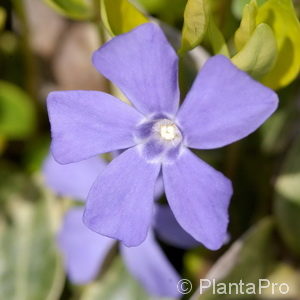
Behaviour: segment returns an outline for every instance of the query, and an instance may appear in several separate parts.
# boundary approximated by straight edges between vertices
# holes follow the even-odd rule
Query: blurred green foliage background
[[[72,203],[72,199],[58,198],[45,186],[41,172],[42,164],[49,150],[50,136],[48,119],[45,108],[45,100],[48,93],[53,90],[86,89],[108,91],[120,97],[120,92],[93,69],[90,61],[91,53],[111,37],[125,32],[149,20],[159,23],[180,55],[180,84],[183,97],[190,86],[198,70],[208,56],[219,53],[226,55],[239,67],[261,82],[278,91],[280,99],[280,109],[256,132],[246,139],[219,150],[196,152],[199,156],[227,175],[233,182],[235,192],[230,209],[230,237],[228,242],[220,251],[211,252],[201,247],[186,252],[161,243],[164,250],[184,279],[188,278],[195,284],[194,295],[186,295],[185,299],[220,299],[209,291],[199,298],[196,288],[200,278],[212,277],[225,281],[240,281],[258,282],[259,278],[270,278],[290,283],[291,289],[290,299],[300,299],[300,81],[299,77],[300,57],[300,1],[284,0],[132,0],[0,0],[0,225],[0,299],[36,300],[69,299],[91,300],[96,299],[155,299],[146,294],[138,283],[130,277],[116,253],[109,258],[105,269],[96,281],[86,286],[72,286],[65,277],[61,256],[56,245],[56,234],[60,227],[63,214]],[[267,292],[258,299],[280,297]]]

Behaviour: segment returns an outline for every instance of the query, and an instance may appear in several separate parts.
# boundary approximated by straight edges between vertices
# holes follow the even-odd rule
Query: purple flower
[[[178,57],[157,25],[147,23],[126,34],[115,37],[94,53],[93,62],[96,69],[118,86],[130,100],[135,107],[130,106],[103,92],[89,91],[52,92],[48,98],[48,109],[52,133],[52,152],[56,160],[63,164],[79,161],[102,153],[119,149],[127,149],[109,164],[99,176],[89,192],[84,217],[85,224],[91,229],[103,235],[118,239],[128,246],[137,246],[146,239],[151,220],[153,208],[153,192],[156,181],[161,170],[168,202],[179,224],[196,239],[210,249],[218,249],[222,244],[226,236],[228,221],[228,207],[232,192],[231,182],[225,177],[194,155],[188,148],[207,149],[222,147],[245,137],[258,128],[276,109],[278,102],[277,96],[273,91],[257,82],[245,73],[237,69],[226,57],[218,55],[209,59],[197,77],[183,104],[179,109],[178,68]]]
[[[71,281],[76,284],[85,284],[96,278],[107,255],[116,241],[100,235],[88,229],[82,222],[83,211],[83,207],[77,207],[69,210],[66,214],[64,218],[62,227],[58,235],[58,243],[64,257],[66,271]],[[156,296],[177,297],[178,293],[176,287],[179,276],[155,240],[151,229],[148,234],[146,239],[140,246],[131,248],[120,245],[120,251],[124,261],[128,269],[132,274],[144,287],[149,293]],[[91,185],[96,176],[95,171],[99,172],[103,170],[106,164],[101,158],[94,158],[73,164],[65,165],[61,165],[55,162],[50,154],[44,163],[44,172],[46,183],[57,193],[63,196],[71,196],[79,200],[83,200],[88,192],[88,184]],[[169,208],[165,206],[157,206],[153,225],[157,230],[159,235],[163,238],[167,235],[167,241],[182,248],[190,248],[199,245],[196,241],[183,231],[176,221]],[[160,182],[157,188],[157,196],[161,196],[162,191]],[[159,233],[162,228],[162,234]]]
[[[59,246],[63,254],[67,272],[71,281],[76,284],[85,284],[95,279],[99,272],[108,253],[115,244],[115,240],[100,235],[90,230],[83,224],[82,219],[84,209],[80,207],[70,209],[65,216],[63,226],[59,234],[58,239]],[[163,252],[154,237],[152,230],[150,230],[145,241],[137,247],[127,247],[119,243],[120,253],[127,268],[134,278],[140,282],[150,295],[165,297],[179,297],[176,287],[177,282],[179,281],[180,277]]]

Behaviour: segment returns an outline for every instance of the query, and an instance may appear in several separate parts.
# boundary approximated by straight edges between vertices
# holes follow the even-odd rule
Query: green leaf
[[[276,191],[282,196],[296,203],[300,206],[300,138],[298,138],[291,149],[287,158],[284,165],[283,169],[276,182]],[[300,215],[299,218],[300,220]]]
[[[126,269],[119,256],[113,262],[110,266],[108,270],[100,280],[90,285],[83,291],[82,296],[79,300],[97,300],[101,299],[110,300],[120,299],[125,300],[131,300],[135,299],[142,300],[153,300],[158,299],[162,300],[167,298],[162,298],[150,297],[143,289],[138,282],[133,279]]]
[[[283,239],[289,247],[289,248],[300,256],[300,242],[299,244],[300,236],[300,191],[299,186],[300,180],[300,137],[293,144],[285,162],[281,173],[278,177],[275,187],[277,192],[277,195],[275,203],[275,212],[277,219],[279,229]]]
[[[277,264],[272,273],[267,278],[270,282],[275,283],[285,283],[289,285],[289,290],[285,298],[292,299],[299,299],[300,295],[299,284],[299,274],[297,269],[285,262],[282,262]],[[283,299],[282,294],[279,289],[273,288],[270,284],[270,287],[262,290],[262,294],[258,299],[266,300],[267,299],[275,299],[273,300]]]
[[[25,138],[32,133],[35,128],[36,120],[36,113],[34,105],[32,100],[25,92],[15,85],[11,83],[3,81],[0,81],[0,135],[9,138],[16,139],[20,139]]]
[[[0,7],[0,29],[1,31],[5,23],[6,19],[6,12],[4,8]]]
[[[274,243],[272,237],[274,228],[274,224],[273,220],[269,218],[265,218],[255,226],[243,237],[235,242],[230,248],[216,263],[211,269],[207,275],[207,278],[222,282],[228,285],[229,282],[238,283],[242,278],[245,283],[251,282],[257,284],[260,278],[266,278],[266,276],[269,272],[274,261]],[[203,295],[199,296],[199,289],[194,295],[193,299],[210,300],[227,299],[228,295],[213,294],[212,289],[208,289]]]
[[[289,249],[294,253],[300,257],[300,242],[299,244],[300,236],[300,205],[294,201],[288,198],[282,196],[278,194],[275,200],[274,208],[278,226],[279,232],[283,240]]]
[[[102,0],[101,5],[101,13],[103,21],[105,25],[112,35],[117,35],[125,33],[129,31],[142,24],[149,22],[149,19],[134,6],[130,1],[126,0],[113,0],[115,1],[107,0]]]
[[[188,0],[184,13],[184,22],[182,31],[182,35],[181,46],[179,52],[181,55],[188,51],[191,50],[201,43],[206,33],[208,27],[209,21],[208,0]]]
[[[64,282],[64,273],[60,258],[57,253],[52,220],[51,216],[54,211],[52,199],[45,199],[42,193],[34,184],[30,178],[20,175],[11,176],[11,170],[3,177],[3,166],[1,166],[1,177],[5,180],[1,182],[0,191],[1,214],[0,219],[0,259],[1,263],[0,274],[0,299],[31,300],[57,300],[61,293]],[[4,206],[6,214],[3,214],[3,206]]]
[[[260,130],[262,135],[262,139],[261,146],[263,152],[272,153],[280,153],[283,149],[286,144],[289,137],[286,133],[286,128],[288,124],[289,113],[285,110],[279,110],[269,118],[267,122],[262,125]]]
[[[233,0],[232,2],[231,11],[232,9],[232,14],[238,19],[242,19],[242,18],[244,11],[244,6],[248,4],[250,0]]]
[[[208,27],[206,34],[206,37],[211,45],[213,50],[214,54],[221,54],[230,57],[230,55],[226,42],[222,33],[218,27],[217,26],[212,16],[210,16]]]
[[[79,20],[87,20],[91,19],[93,15],[92,2],[91,0],[42,0],[59,13],[63,15],[72,19]]]
[[[269,0],[259,7],[257,18],[257,24],[266,23],[272,28],[277,42],[278,56],[275,64],[271,71],[262,78],[262,83],[274,89],[278,89],[287,85],[294,80],[299,73],[300,65],[300,25],[296,15],[292,0]]]
[[[300,206],[300,170],[299,168],[298,173],[292,174],[281,175],[278,180],[277,183],[277,189],[280,194],[290,199],[290,200],[298,202]],[[298,150],[299,154],[300,156],[300,150],[299,152]]]
[[[233,14],[236,18],[240,20],[241,19],[243,15],[243,11],[246,4],[247,4],[252,0],[233,0],[232,3],[231,9]],[[269,0],[256,0],[256,1],[259,6]]]
[[[184,11],[186,3],[186,0],[137,0],[149,14],[157,16],[156,17],[156,18],[173,26],[176,25],[176,22],[180,21],[182,18]]]
[[[257,5],[256,0],[252,0],[250,3],[245,5],[243,13],[243,18],[242,18],[240,26],[236,32],[234,38],[235,45],[237,50],[240,51],[245,45],[252,35],[256,27],[256,26]]]
[[[277,52],[276,41],[273,33],[270,27],[266,24],[262,23],[263,24],[258,25],[251,37],[243,49],[239,52],[232,58],[232,62],[238,67],[243,70],[247,72],[255,78],[261,78],[265,74],[271,70],[273,66],[277,56]]]

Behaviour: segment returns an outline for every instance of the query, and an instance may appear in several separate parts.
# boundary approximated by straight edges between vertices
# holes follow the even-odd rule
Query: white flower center
[[[163,139],[168,140],[172,140],[176,137],[176,133],[177,129],[175,125],[162,125],[160,128],[160,135]]]
[[[168,142],[173,142],[171,141],[177,142],[181,141],[182,137],[180,130],[178,128],[175,123],[170,120],[166,119],[162,119],[155,123],[154,127],[153,125],[153,130],[156,135],[157,136],[161,139]]]

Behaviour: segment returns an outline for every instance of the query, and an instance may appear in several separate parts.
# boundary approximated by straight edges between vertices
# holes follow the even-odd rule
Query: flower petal
[[[136,246],[143,242],[146,237],[153,213],[154,191],[155,183],[160,170],[160,164],[147,163],[140,155],[136,146],[127,150],[113,160],[97,179],[90,191],[84,215],[84,223],[91,229],[103,235],[120,240],[127,246]]]
[[[84,284],[90,282],[96,277],[105,258],[115,241],[106,237],[101,236],[88,229],[82,222],[83,208],[78,207],[69,210],[65,216],[63,226],[58,236],[58,241],[59,247],[63,254],[65,261],[66,270],[71,281],[76,284]]]
[[[278,103],[278,98],[275,92],[252,79],[250,76],[235,67],[225,56],[218,55],[209,59],[200,72],[195,81],[191,89],[178,113],[178,121],[185,135],[186,143],[189,147],[200,149],[209,149],[221,147],[236,141],[245,137],[254,131],[276,110]]]
[[[199,242],[198,242],[191,236],[185,231],[183,229],[178,223],[175,218],[170,208],[166,205],[156,205],[156,209],[155,214],[154,223],[153,225],[157,233],[159,238],[169,244],[178,248],[187,249],[199,246]]]
[[[162,297],[179,297],[180,295],[177,290],[177,284],[180,279],[178,274],[165,255],[155,240],[151,231],[149,231],[147,238],[140,246],[129,248],[125,246],[121,246],[121,254],[128,269],[136,279],[140,282],[150,295]]]
[[[228,208],[232,192],[231,182],[222,174],[211,167],[201,160],[189,150],[185,149],[179,158],[172,164],[163,164],[163,176],[165,189],[168,201],[176,219],[183,229],[208,248],[214,250],[220,248],[224,242],[227,235],[228,215]]]
[[[55,159],[61,163],[69,163],[79,161],[97,155],[97,154],[130,147],[135,145],[134,139],[132,134],[135,127],[142,117],[135,109],[115,98],[102,92],[90,91],[67,91],[65,92],[54,92],[50,93],[47,100],[48,110],[51,125],[52,139],[52,144],[51,149]]]
[[[62,165],[56,162],[51,154],[49,154],[44,163],[43,170],[44,175],[46,184],[56,193],[62,196],[66,196],[75,198],[78,200],[84,201],[87,196],[90,189],[93,183],[99,174],[104,169],[107,164],[102,158],[96,157],[76,163]]]
[[[161,175],[159,175],[155,185],[154,194],[154,200],[156,201],[158,200],[163,196],[164,192],[163,179]]]
[[[178,108],[179,100],[178,77],[178,59],[175,52],[166,39],[162,31],[157,25],[151,23],[147,23],[140,26],[128,33],[115,37],[94,53],[93,58],[93,63],[97,70],[118,86],[139,111],[145,114],[154,113],[164,113],[175,114]]]

